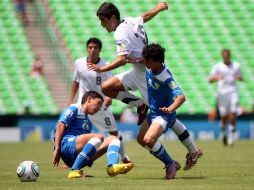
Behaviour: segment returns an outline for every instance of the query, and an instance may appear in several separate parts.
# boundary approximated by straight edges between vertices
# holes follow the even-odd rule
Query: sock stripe
[[[190,136],[188,131],[186,129],[183,133],[178,136],[178,137],[180,141],[184,141],[186,139]]]

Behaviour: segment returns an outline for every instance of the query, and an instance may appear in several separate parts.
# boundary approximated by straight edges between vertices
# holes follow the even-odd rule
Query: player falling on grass
[[[225,49],[221,51],[222,58],[223,56],[223,61],[213,66],[212,70],[210,74],[209,82],[211,83],[218,82],[218,93],[217,97],[218,101],[218,107],[221,120],[221,135],[224,145],[230,144],[232,146],[235,140],[236,122],[235,124],[236,119],[236,115],[238,108],[239,99],[238,96],[238,92],[236,82],[237,80],[242,81],[244,80],[240,71],[240,65],[231,61],[230,54],[230,50]],[[227,135],[227,122],[229,122],[229,135]]]
[[[91,90],[95,91],[102,95],[104,99],[104,104],[102,105],[102,109],[93,115],[88,115],[89,119],[95,127],[102,131],[106,131],[110,134],[119,137],[121,143],[120,154],[124,163],[128,163],[131,162],[125,152],[124,144],[122,138],[117,129],[115,119],[110,109],[110,107],[112,100],[111,98],[107,97],[102,93],[101,86],[101,82],[111,77],[111,72],[98,73],[98,72],[87,69],[87,63],[93,63],[100,67],[106,65],[106,61],[100,58],[100,53],[102,46],[101,41],[97,38],[91,38],[87,40],[86,45],[88,56],[80,58],[75,61],[75,68],[72,86],[70,98],[69,105],[72,104],[78,90],[79,90],[78,103],[80,104],[83,94]]]
[[[105,95],[120,100],[125,103],[138,107],[139,116],[138,123],[139,126],[145,120],[146,112],[147,112],[148,98],[145,73],[146,73],[145,65],[142,62],[142,51],[144,47],[148,42],[146,33],[144,29],[144,24],[150,20],[162,11],[168,9],[168,4],[164,2],[160,2],[156,7],[139,17],[127,17],[120,21],[120,15],[119,11],[115,5],[111,3],[104,3],[98,8],[97,15],[101,21],[101,25],[109,32],[114,32],[114,36],[117,46],[118,57],[109,64],[99,68],[96,64],[88,64],[89,68],[98,72],[103,72],[111,70],[124,65],[128,62],[132,63],[133,69],[112,77],[102,83],[102,90]],[[172,129],[173,131],[179,138],[182,143],[187,149],[189,153],[193,153],[193,149],[188,146],[188,144],[181,140],[182,138],[182,124],[176,124]],[[142,95],[144,100],[137,97],[128,92],[128,90],[139,90]],[[195,153],[198,153],[198,148]]]
[[[176,131],[180,141],[188,147],[189,152],[186,156],[187,160],[185,165],[184,170],[189,170],[195,165],[198,159],[202,156],[202,152],[195,144],[191,138],[187,129],[176,117],[176,111],[185,101],[185,97],[182,91],[175,82],[171,73],[164,63],[165,54],[164,56],[165,49],[157,44],[152,44],[145,46],[142,54],[144,59],[144,63],[147,68],[146,71],[146,79],[150,112],[148,116],[147,122],[144,122],[141,127],[138,135],[137,140],[141,145],[149,150],[152,155],[159,159],[165,164],[166,172],[165,179],[174,179],[177,170],[180,169],[179,163],[171,159],[163,146],[157,139],[170,128]]]
[[[123,164],[118,164],[119,156],[120,144],[120,140],[114,136],[110,136],[104,140],[103,136],[101,134],[91,133],[91,129],[92,127],[88,118],[87,114],[93,115],[101,109],[104,99],[100,94],[94,91],[87,91],[83,96],[80,104],[72,104],[62,112],[56,127],[54,135],[54,139],[55,143],[54,145],[53,160],[52,159],[53,166],[58,166],[61,157],[67,166],[71,167],[71,171],[69,173],[68,178],[78,178],[83,177],[83,171],[82,169],[86,166],[91,166],[94,160],[96,159],[106,152],[107,148],[107,157],[108,161],[107,166],[107,171],[108,175],[113,176],[126,173],[133,167],[133,163]]]

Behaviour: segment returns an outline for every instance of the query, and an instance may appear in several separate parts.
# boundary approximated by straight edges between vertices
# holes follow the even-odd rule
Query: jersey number
[[[145,33],[144,29],[142,25],[138,25],[137,29],[135,33],[135,35],[137,38],[141,38],[144,44],[147,45],[148,44],[148,40],[146,32]]]
[[[105,120],[106,125],[108,126],[112,125],[111,124],[110,118],[106,117]]]
[[[97,76],[96,80],[96,84],[99,85],[101,85],[101,81],[102,83],[101,78],[100,76]]]

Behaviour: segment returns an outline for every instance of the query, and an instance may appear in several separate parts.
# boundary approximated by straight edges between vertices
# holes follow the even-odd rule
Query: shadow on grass
[[[201,176],[194,177],[190,176],[188,177],[177,177],[174,179],[172,180],[182,180],[180,179],[189,180],[200,180],[207,179],[207,177]],[[165,180],[165,178],[148,177],[141,177],[137,178],[131,178],[131,180],[156,180],[160,179]]]

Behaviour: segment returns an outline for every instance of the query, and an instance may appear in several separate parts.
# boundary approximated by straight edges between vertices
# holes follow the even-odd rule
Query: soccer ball
[[[22,182],[29,182],[36,181],[38,177],[40,172],[39,167],[35,162],[31,161],[25,161],[21,163],[20,163],[17,168],[17,175]]]

